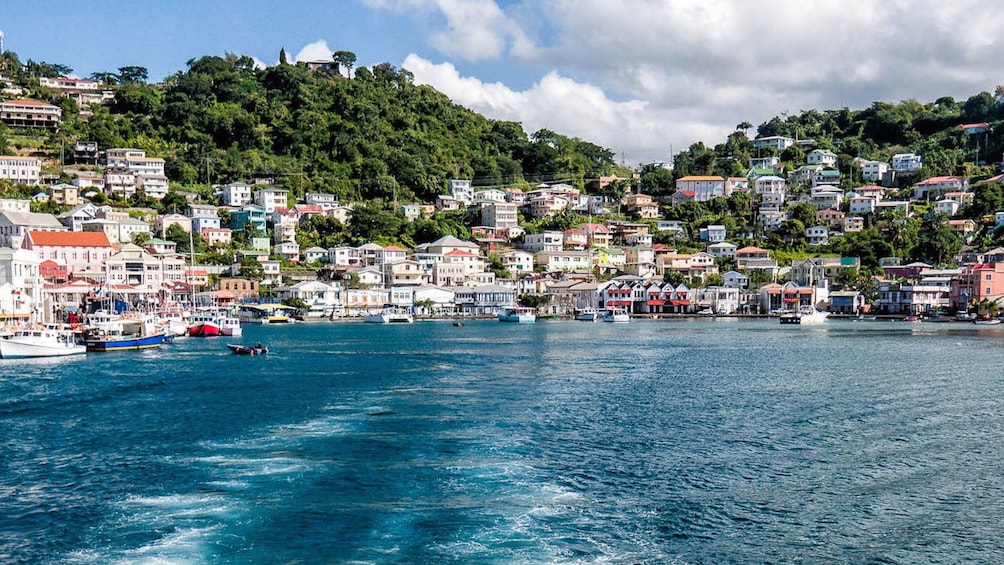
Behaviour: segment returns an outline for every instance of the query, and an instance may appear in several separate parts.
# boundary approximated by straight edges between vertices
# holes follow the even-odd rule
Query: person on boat
[[[259,349],[259,350],[263,349],[263,344],[262,346],[261,342],[258,342],[255,347],[255,349]]]

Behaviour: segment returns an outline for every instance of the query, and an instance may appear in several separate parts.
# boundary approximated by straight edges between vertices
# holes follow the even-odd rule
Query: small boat
[[[1001,323],[1001,319],[985,316],[974,318],[973,323],[977,325],[997,325]]]
[[[599,311],[594,308],[588,307],[577,311],[574,316],[574,319],[578,321],[589,321],[593,322],[598,320],[600,316]]]
[[[44,357],[54,357],[84,354],[87,349],[85,345],[77,343],[73,331],[51,327],[45,328],[27,328],[16,331],[11,335],[0,340],[0,357],[7,359],[14,359]]]
[[[248,355],[252,356],[257,355],[263,355],[268,353],[268,348],[260,344],[253,346],[245,346],[237,344],[227,344],[226,347],[235,354],[240,355]]]
[[[413,323],[414,319],[411,313],[407,308],[397,307],[384,307],[381,311],[368,314],[363,317],[363,321],[367,323]]]
[[[908,316],[904,318],[903,317],[903,322],[912,323],[918,323],[922,321],[920,317],[918,316]]]
[[[455,327],[463,327],[465,323],[461,322],[454,322],[453,325]]]
[[[237,317],[240,323],[249,324],[282,324],[292,322],[288,311],[296,309],[280,304],[245,304],[237,311]]]
[[[603,322],[626,323],[630,321],[630,316],[627,310],[619,307],[616,307],[605,310],[602,315]]]
[[[536,320],[536,313],[534,308],[515,306],[501,309],[498,314],[498,320],[502,322],[525,323],[534,323]]]

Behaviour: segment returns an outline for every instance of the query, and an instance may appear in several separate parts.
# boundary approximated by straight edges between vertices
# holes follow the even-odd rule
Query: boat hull
[[[207,322],[204,322],[193,325],[188,328],[188,335],[191,337],[216,337],[222,334],[221,328],[215,324]]]
[[[58,357],[84,354],[87,350],[85,346],[74,343],[58,344],[53,344],[49,345],[34,343],[22,343],[9,339],[0,340],[0,358],[9,359],[18,359],[48,357]]]
[[[87,351],[99,351],[104,352],[111,351],[145,349],[156,348],[161,346],[164,341],[164,334],[155,334],[155,335],[109,339],[87,339],[85,343]]]

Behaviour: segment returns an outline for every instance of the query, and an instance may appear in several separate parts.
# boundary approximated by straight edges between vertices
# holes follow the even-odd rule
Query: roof
[[[719,176],[693,175],[695,176],[685,176],[678,179],[677,182],[684,181],[722,181],[726,180],[723,177]]]
[[[28,236],[33,245],[38,246],[63,247],[105,247],[109,248],[113,247],[104,232],[71,232],[29,231]]]
[[[917,183],[917,185],[923,185],[940,183],[945,182],[958,182],[961,180],[957,177],[951,176],[939,176],[926,179]]]
[[[57,228],[62,230],[66,228],[57,220],[56,217],[50,214],[41,213],[23,212],[3,211],[0,215],[4,216],[9,220],[11,224],[24,227],[29,226],[36,226]]]

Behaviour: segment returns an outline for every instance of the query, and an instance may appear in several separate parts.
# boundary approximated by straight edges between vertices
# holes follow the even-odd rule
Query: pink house
[[[66,265],[67,272],[70,276],[79,271],[103,271],[107,259],[118,250],[110,243],[104,232],[66,232],[44,231],[29,231],[21,247],[35,252],[42,261],[51,260],[57,263]]]

